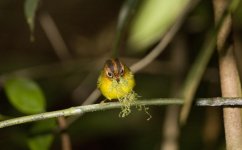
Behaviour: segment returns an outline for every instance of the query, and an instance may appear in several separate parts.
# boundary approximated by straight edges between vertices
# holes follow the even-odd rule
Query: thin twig
[[[93,70],[98,63],[100,63],[100,59],[96,59],[98,60],[94,62],[89,59],[75,59],[70,60],[66,60],[61,62],[50,63],[42,65],[35,66],[23,68],[24,69],[17,69],[5,72],[5,73],[0,76],[22,76],[34,79],[41,78],[51,77],[59,75],[62,75],[66,73],[75,72],[84,72]],[[49,71],[52,70],[56,70],[52,72]]]
[[[181,36],[177,36],[172,44],[171,57],[171,64],[172,62],[171,68],[176,68],[176,72],[174,75],[174,80],[172,81],[171,88],[171,96],[178,96],[178,92],[181,88],[182,83],[184,74],[185,73],[185,69],[184,69],[187,64],[186,57],[187,59],[186,52],[187,46],[187,42],[184,37],[184,35],[179,35]],[[179,148],[179,144],[180,128],[178,123],[180,110],[180,106],[167,106],[165,116],[163,124],[162,135],[163,137],[161,143],[161,150],[178,150]]]
[[[56,111],[48,112],[32,115],[21,117],[11,119],[3,121],[0,122],[0,128],[2,128],[14,125],[21,124],[29,122],[37,121],[51,118],[65,116],[69,116],[83,114],[88,112],[101,111],[110,109],[119,108],[121,107],[121,104],[118,102],[109,102],[111,103],[97,104],[88,105],[73,107],[66,109]],[[183,101],[181,99],[171,98],[159,98],[161,99],[156,99],[137,101],[137,102],[133,104],[133,106],[142,105],[170,105],[174,104],[175,105],[179,105],[183,104]]]
[[[179,21],[169,30],[171,31],[167,32],[165,36],[161,40],[157,46],[147,55],[142,59],[136,63],[131,66],[130,68],[134,73],[137,72],[148,65],[149,64],[162,52],[169,43],[174,36],[175,34],[178,30],[182,22],[183,21]]]
[[[134,12],[134,11],[137,6],[137,4],[141,1],[137,0],[135,0],[129,1],[131,0],[126,0],[123,5],[120,11],[118,19],[117,28],[116,32],[114,45],[113,52],[112,56],[114,57],[118,57],[118,53],[121,45],[124,40],[123,39],[125,35],[127,32],[128,25],[130,24],[130,20],[132,19]]]
[[[164,123],[162,131],[162,135],[163,137],[161,143],[161,150],[178,150],[179,148],[178,139],[179,141],[180,130],[178,122],[180,107],[178,106],[168,106],[166,112]]]
[[[3,121],[0,122],[0,128],[26,123],[31,122],[48,119],[63,116],[69,116],[82,114],[90,112],[101,111],[118,108],[122,107],[120,106],[122,105],[118,102],[109,102],[111,103],[97,104],[88,105],[72,107],[70,108],[56,111],[48,112],[32,115],[15,118]],[[207,98],[199,99],[197,100],[197,104],[201,104],[198,106],[222,106],[220,105],[226,106],[241,107],[242,105],[242,98],[226,98],[219,97],[215,98]],[[132,104],[132,106],[143,105],[147,106],[152,105],[156,106],[169,105],[183,105],[184,103],[183,99],[177,98],[156,98],[158,99],[140,100],[136,101],[136,103]],[[216,104],[218,105],[214,105],[212,101],[219,100],[221,101]],[[211,104],[213,105],[208,105]]]
[[[213,99],[207,98],[203,98],[197,99],[196,104],[198,106],[236,106],[236,107],[238,106],[242,106],[242,102],[241,98],[224,98],[218,97],[216,98],[211,98]]]
[[[61,140],[62,142],[61,141],[62,146],[62,150],[71,150],[71,142],[69,134],[66,132],[67,124],[66,120],[64,116],[60,117],[57,118],[59,125],[59,126],[61,133]]]
[[[204,72],[211,57],[215,47],[216,39],[214,35],[212,35],[203,43],[205,44],[200,51],[200,54],[198,54],[198,57],[191,68],[187,76],[185,81],[181,92],[180,95],[182,97],[185,99],[185,105],[182,107],[180,115],[180,122],[181,124],[185,124],[189,114],[192,104],[195,93],[202,78]]]
[[[57,55],[61,60],[65,60],[71,58],[71,54],[70,54],[66,45],[55,23],[52,18],[49,14],[50,13],[44,12],[46,13],[42,13],[39,17],[40,23],[47,36],[55,51]]]
[[[183,16],[179,18],[179,19],[172,27],[164,36],[160,41],[156,47],[147,55],[142,59],[131,66],[130,68],[134,73],[137,72],[148,65],[149,64],[163,52],[165,48],[170,42],[171,40],[177,32],[181,25],[183,21],[184,17],[185,16]]]
[[[136,63],[131,66],[130,69],[134,72],[136,72],[142,69],[148,65],[149,64],[163,52],[166,47],[170,42],[173,38],[175,34],[176,34],[183,22],[185,17],[192,8],[197,4],[199,0],[191,1],[193,0],[191,0],[186,7],[182,13],[177,17],[176,21],[172,27],[170,29],[163,37],[155,48],[147,55],[142,59]]]

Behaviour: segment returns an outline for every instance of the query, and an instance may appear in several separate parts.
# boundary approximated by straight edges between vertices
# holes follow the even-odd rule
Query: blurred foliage
[[[130,31],[130,35],[128,41],[129,46],[137,51],[141,51],[150,46],[160,39],[164,33],[168,30],[178,17],[189,1],[187,0],[150,0],[148,1],[143,1],[136,15],[136,16],[132,22],[132,25]]]
[[[57,126],[55,119],[48,119],[50,120],[46,120],[38,122],[30,129],[31,136],[28,139],[28,145],[31,150],[48,150],[50,148],[54,138],[54,136],[52,132]]]
[[[33,35],[34,29],[35,16],[37,8],[39,1],[40,0],[25,0],[24,9],[25,17],[27,20],[27,22],[29,26],[31,33],[31,41],[35,40],[34,39]]]
[[[40,1],[36,0],[1,0],[0,5],[0,59],[1,87],[0,98],[0,113],[1,119],[9,118],[46,111],[52,111],[73,106],[80,105],[96,86],[96,78],[89,78],[89,74],[95,74],[103,64],[104,58],[109,57],[112,52],[118,32],[122,33],[117,50],[119,57],[129,65],[141,59],[140,55],[144,56],[151,51],[154,45],[176,20],[188,1],[184,0],[177,1],[171,0],[157,0],[145,1],[127,0],[125,4],[123,0],[106,0],[102,1],[92,0],[81,0],[63,1],[53,0],[49,1],[45,0]],[[160,97],[173,97],[180,85],[174,85],[174,80],[178,84],[183,82],[201,47],[204,43],[208,29],[214,26],[212,1],[201,1],[188,15],[174,40],[158,58],[148,66],[135,75],[137,83],[135,89],[142,99]],[[153,117],[150,121],[146,121],[146,113],[134,111],[131,115],[123,119],[118,117],[119,110],[101,111],[84,115],[67,129],[71,138],[73,149],[89,149],[93,150],[112,149],[133,149],[145,150],[150,149],[160,149],[160,144],[162,140],[162,128],[164,123],[165,107],[151,107],[149,111]],[[0,131],[0,143],[1,149],[10,150],[16,149],[20,150],[30,149],[34,150],[43,149],[61,149],[60,133],[55,119],[5,128]],[[215,139],[209,141],[205,140],[207,136],[204,131],[207,116],[207,108],[192,107],[186,126],[181,128],[179,141],[180,149],[191,150],[195,149],[199,150],[212,148],[213,149],[224,149],[224,131],[220,130]],[[40,18],[43,12],[50,14],[67,46],[68,50],[73,56],[70,60],[61,62],[57,56],[51,42],[46,36],[46,32],[42,27]],[[217,54],[214,54],[208,65],[197,91],[195,97],[213,97],[220,96],[218,74]],[[241,1],[233,15],[234,23],[233,27],[239,41],[241,41],[242,21]],[[179,55],[174,52],[174,45],[182,49],[175,41],[179,41],[185,46],[184,55],[176,57],[177,61],[185,65],[181,68],[173,64],[175,60],[173,55]],[[218,121],[210,128],[215,128],[222,123],[222,117],[218,115]],[[79,99],[73,99],[73,92],[81,95]],[[126,18],[119,18],[121,12],[126,12]],[[32,43],[29,39],[30,34],[36,38]],[[215,109],[216,112],[221,113],[221,109]],[[124,6],[128,6],[128,10],[124,11]],[[101,101],[105,98],[101,97],[97,101]],[[128,57],[131,52],[133,57]],[[181,69],[183,73],[176,71]],[[119,28],[118,24],[124,27]]]
[[[40,113],[45,111],[46,104],[44,96],[41,89],[40,88],[34,81],[28,79],[18,78],[9,78],[4,85],[5,90],[8,98],[14,107],[18,110],[23,113],[29,114]]]
[[[29,139],[28,144],[31,150],[48,150],[50,147],[52,143],[53,139],[53,135],[51,134],[47,134],[43,135],[39,135],[35,137]]]

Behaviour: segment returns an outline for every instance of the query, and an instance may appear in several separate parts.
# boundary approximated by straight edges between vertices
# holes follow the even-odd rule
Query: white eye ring
[[[111,78],[113,76],[111,72],[107,72],[107,76]]]

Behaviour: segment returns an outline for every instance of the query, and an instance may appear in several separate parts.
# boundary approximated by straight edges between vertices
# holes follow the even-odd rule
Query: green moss
[[[148,116],[147,120],[150,120],[152,117],[148,111],[149,109],[150,108],[144,105],[140,105],[135,102],[137,101],[139,96],[135,91],[131,91],[131,92],[127,94],[127,95],[123,97],[118,99],[122,106],[121,107],[121,112],[119,113],[119,117],[124,117],[128,116],[131,112],[131,105],[136,105],[136,108],[140,111],[144,110],[144,111]]]

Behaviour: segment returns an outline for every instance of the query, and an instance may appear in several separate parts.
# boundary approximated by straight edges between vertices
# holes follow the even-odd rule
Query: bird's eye
[[[112,73],[111,72],[107,72],[107,76],[111,78],[112,77]]]
[[[124,74],[124,70],[122,68],[120,71],[120,75],[122,76]]]

